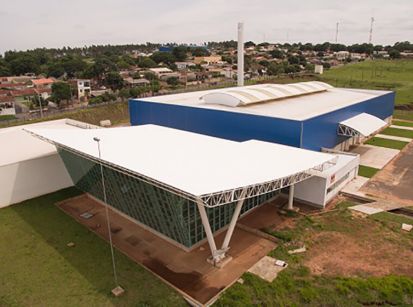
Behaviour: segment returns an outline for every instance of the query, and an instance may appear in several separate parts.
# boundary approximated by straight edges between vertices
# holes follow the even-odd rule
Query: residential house
[[[175,72],[168,68],[162,67],[158,68],[151,68],[148,70],[152,72],[161,80],[166,80],[172,77],[176,77],[179,78],[179,73],[177,72]]]
[[[222,57],[219,55],[209,55],[211,56],[206,56],[194,57],[194,63],[197,64],[205,63],[209,65],[214,64],[221,62],[222,62]]]
[[[15,99],[13,96],[9,95],[1,95],[0,98],[0,115],[14,115],[16,114],[15,105]]]

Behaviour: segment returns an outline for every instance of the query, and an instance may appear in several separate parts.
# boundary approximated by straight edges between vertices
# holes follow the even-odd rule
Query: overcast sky
[[[0,51],[30,49],[38,47],[82,46],[96,44],[116,44],[154,42],[172,42],[195,43],[236,39],[237,21],[245,21],[245,39],[257,42],[267,41],[274,42],[316,42],[334,41],[336,22],[339,22],[339,42],[344,44],[368,42],[370,18],[375,17],[373,44],[391,44],[397,41],[409,40],[413,42],[413,0],[286,0],[282,1],[274,0],[110,0],[0,0]]]

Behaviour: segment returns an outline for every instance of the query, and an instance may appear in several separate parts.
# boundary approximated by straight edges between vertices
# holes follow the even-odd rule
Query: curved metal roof
[[[288,98],[303,95],[326,91],[333,87],[325,83],[317,81],[311,81],[309,82],[305,82],[290,84],[264,84],[234,88],[224,89],[208,93],[201,97],[206,104],[219,104],[234,107],[243,106],[256,103],[260,103],[275,100]]]

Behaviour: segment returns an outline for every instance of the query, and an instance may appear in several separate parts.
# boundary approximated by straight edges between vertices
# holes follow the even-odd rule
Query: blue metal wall
[[[344,140],[344,138],[337,135],[337,128],[339,122],[364,112],[375,116],[384,119],[392,115],[393,114],[395,93],[393,92],[350,106],[325,114],[303,121],[303,132],[302,147],[308,149],[319,151],[322,147],[331,148],[335,146]]]
[[[135,100],[129,100],[129,108],[131,125],[154,124],[189,131],[236,141],[243,141],[251,139],[256,139],[319,151],[323,147],[332,148],[345,139],[337,135],[337,127],[339,122],[364,112],[385,119],[393,114],[395,94],[393,92],[369,100],[303,121],[304,122],[233,112],[168,104]]]
[[[300,146],[301,122],[262,116],[257,116],[248,114],[192,107],[159,103],[134,100],[129,100],[129,108],[131,125],[154,124],[198,133],[227,139],[237,141],[242,141],[254,139],[283,144],[298,147]]]

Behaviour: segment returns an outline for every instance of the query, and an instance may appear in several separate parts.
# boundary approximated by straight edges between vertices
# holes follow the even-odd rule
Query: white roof
[[[152,125],[77,131],[40,128],[30,128],[26,130],[61,147],[65,147],[91,159],[98,159],[97,143],[92,138],[97,137],[101,139],[102,161],[110,165],[122,168],[153,181],[189,194],[198,197],[270,182],[305,172],[332,162],[335,158],[334,155],[295,148],[287,146],[259,141],[236,142],[184,131]]]
[[[56,153],[56,148],[52,145],[32,137],[26,133],[23,129],[36,128],[52,128],[58,130],[62,129],[69,130],[80,130],[78,126],[73,125],[75,124],[84,125],[84,123],[66,119],[61,119],[59,120],[47,121],[45,122],[23,125],[0,129],[0,142],[1,146],[0,153],[0,166],[12,164],[49,155]]]
[[[222,89],[209,90],[158,96],[152,97],[135,99],[135,101],[145,101],[194,107],[242,113],[301,121],[307,119],[324,114],[355,104],[389,93],[389,91],[365,90],[341,88],[330,88],[322,92],[319,92],[307,95],[303,95],[282,99],[276,99],[262,103],[256,103],[234,108],[233,106],[227,105],[207,103],[204,98],[207,94],[216,93],[222,93]],[[257,86],[246,86],[244,87],[238,87],[226,88],[225,91],[231,91],[248,90]]]
[[[363,136],[368,136],[376,132],[387,125],[387,123],[381,119],[370,114],[362,113],[357,115],[346,120],[340,122],[339,124],[347,127],[359,133]]]
[[[325,91],[333,87],[323,82],[312,81],[314,82],[303,82],[299,83],[278,85],[276,84],[262,84],[245,87],[224,89],[208,93],[200,98],[208,104],[213,104],[224,105],[234,107],[250,105],[251,104],[271,101],[303,95]]]

